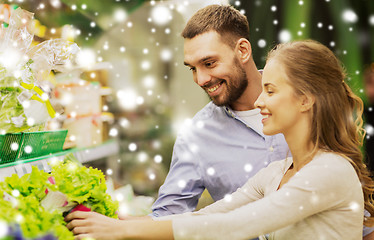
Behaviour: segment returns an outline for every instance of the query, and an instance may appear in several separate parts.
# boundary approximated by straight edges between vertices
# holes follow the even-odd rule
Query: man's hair
[[[190,19],[187,23],[181,35],[184,38],[190,39],[200,34],[202,34],[212,30],[217,32],[221,36],[222,40],[230,46],[233,47],[235,46],[236,42],[239,38],[246,38],[249,42],[249,26],[247,18],[237,10],[231,6],[227,5],[210,5],[197,11]]]

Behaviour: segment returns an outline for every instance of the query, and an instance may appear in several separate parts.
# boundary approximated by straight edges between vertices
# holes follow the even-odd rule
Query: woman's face
[[[297,130],[295,126],[296,126],[301,115],[301,111],[300,107],[302,102],[301,98],[296,95],[289,79],[285,72],[283,64],[275,59],[271,59],[265,66],[262,77],[262,85],[263,89],[255,104],[256,107],[260,108],[263,117],[262,121],[264,134],[268,135],[272,135],[280,133],[286,134]]]

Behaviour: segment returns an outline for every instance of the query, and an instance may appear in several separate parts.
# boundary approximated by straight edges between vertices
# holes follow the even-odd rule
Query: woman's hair
[[[187,23],[181,35],[184,38],[190,39],[195,37],[197,35],[205,33],[212,30],[217,32],[221,36],[222,40],[230,46],[233,47],[235,46],[236,42],[239,38],[246,38],[249,42],[249,25],[246,17],[233,7],[229,5],[215,5],[210,5],[197,11],[190,19]]]
[[[309,40],[304,41],[298,41],[277,45],[268,55],[268,61],[274,58],[282,64],[285,68],[286,73],[292,83],[291,84],[298,95],[308,94],[315,96],[315,102],[312,109],[311,130],[311,140],[314,144],[315,148],[313,154],[317,151],[321,150],[339,153],[347,158],[354,167],[361,182],[364,195],[365,209],[370,213],[372,217],[365,217],[364,224],[370,226],[374,224],[374,208],[372,194],[374,190],[374,183],[365,164],[363,162],[363,156],[360,148],[362,145],[365,132],[362,127],[363,123],[362,117],[363,107],[363,103],[361,99],[353,93],[349,86],[345,82],[345,72],[340,61],[335,56],[333,52],[325,46],[315,41]]]

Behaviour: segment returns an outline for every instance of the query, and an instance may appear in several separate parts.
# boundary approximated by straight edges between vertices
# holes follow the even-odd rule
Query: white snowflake
[[[350,209],[355,212],[359,210],[360,209],[360,205],[356,202],[351,202],[350,205]]]
[[[118,129],[114,128],[111,128],[109,132],[109,136],[114,137],[118,136]]]
[[[156,175],[154,173],[150,173],[149,172],[148,177],[150,180],[155,180],[156,179]]]
[[[264,48],[266,45],[266,40],[262,39],[261,39],[258,41],[258,45],[260,48]]]
[[[12,195],[15,197],[19,197],[20,195],[20,194],[19,190],[16,189],[12,191]]]
[[[109,168],[106,170],[106,175],[112,175],[113,174],[113,170]]]
[[[347,9],[343,11],[342,16],[344,22],[351,23],[356,23],[358,21],[358,17],[356,13],[352,10],[351,9]]]
[[[131,143],[128,145],[128,149],[132,152],[133,152],[137,150],[137,146],[136,143]]]
[[[27,147],[26,145],[24,149],[25,153],[30,154],[33,150],[33,148],[31,146],[27,145]]]
[[[155,155],[154,157],[154,161],[157,163],[161,163],[162,161],[162,156],[160,155]]]
[[[281,30],[279,33],[278,37],[280,42],[285,43],[285,42],[289,42],[292,38],[291,32],[289,30],[283,29],[285,30]]]
[[[227,202],[231,202],[232,200],[232,196],[230,194],[226,194],[224,197],[224,200]]]
[[[151,17],[154,23],[161,26],[165,25],[170,22],[170,21],[172,18],[172,13],[168,7],[162,5],[158,5],[158,6],[153,7],[151,11]]]
[[[208,171],[206,171],[209,176],[213,176],[215,173],[215,169],[212,167],[211,167],[206,170]]]
[[[186,186],[186,181],[184,180],[179,180],[178,183],[178,187],[183,188],[187,187]]]
[[[374,135],[374,127],[370,124],[365,124],[365,128],[366,132],[367,135],[372,136]]]
[[[252,165],[248,163],[249,164],[245,164],[244,169],[246,172],[251,172],[253,170],[253,166]]]
[[[374,14],[373,14],[371,15],[370,15],[368,20],[370,25],[373,26],[374,26]]]
[[[12,142],[10,146],[12,151],[17,151],[18,150],[19,144],[15,142],[13,142],[13,144]]]

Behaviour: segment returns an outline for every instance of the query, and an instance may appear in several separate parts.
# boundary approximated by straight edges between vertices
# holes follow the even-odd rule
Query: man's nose
[[[195,81],[198,85],[202,87],[203,86],[207,84],[207,83],[211,81],[211,75],[205,71],[199,70],[197,70],[196,73],[195,77]]]

